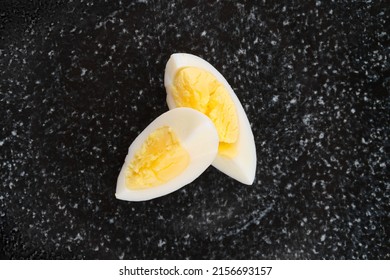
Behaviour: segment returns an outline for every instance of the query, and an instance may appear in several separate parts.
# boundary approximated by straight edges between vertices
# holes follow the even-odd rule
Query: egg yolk
[[[182,147],[178,138],[170,127],[166,126],[162,126],[150,134],[140,149],[136,152],[134,157],[131,161],[126,172],[126,184],[129,189],[143,189],[158,186],[172,179],[181,173],[188,166],[190,159],[188,152]]]
[[[174,79],[172,90],[173,99],[178,107],[189,107],[199,111],[208,116],[213,122],[217,130],[220,141],[218,151],[219,154],[227,157],[234,157],[237,151],[235,145],[238,139],[239,133],[239,129],[237,113],[233,102],[225,87],[218,81],[214,75],[204,70],[194,67],[186,67],[179,69]]]

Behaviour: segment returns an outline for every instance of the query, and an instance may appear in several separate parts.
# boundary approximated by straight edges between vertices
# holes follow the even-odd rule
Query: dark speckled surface
[[[390,259],[389,229],[390,181],[389,171],[390,87],[390,10],[385,1],[293,1],[245,1],[240,4],[227,1],[124,1],[74,1],[1,1],[0,7],[0,258],[117,259],[307,259]],[[170,195],[147,202],[135,203],[116,200],[114,196],[116,179],[130,143],[149,123],[167,109],[163,84],[163,72],[170,53],[186,52],[198,55],[212,63],[229,81],[245,108],[255,136],[258,161],[256,179],[253,186],[242,185],[210,167],[205,173],[190,185]]]

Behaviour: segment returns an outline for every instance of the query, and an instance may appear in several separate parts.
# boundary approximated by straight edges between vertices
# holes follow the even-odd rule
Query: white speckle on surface
[[[160,248],[164,246],[166,243],[166,242],[167,241],[163,240],[160,239],[158,243],[158,247]]]
[[[81,72],[80,76],[84,76],[86,74],[87,70],[88,69],[82,68],[81,67]]]
[[[75,241],[79,240],[83,240],[83,237],[79,234],[81,233],[77,233],[76,237],[74,239]]]
[[[311,118],[312,118],[311,114],[308,114],[304,115],[304,116],[302,120],[305,125],[309,126],[310,124]]]

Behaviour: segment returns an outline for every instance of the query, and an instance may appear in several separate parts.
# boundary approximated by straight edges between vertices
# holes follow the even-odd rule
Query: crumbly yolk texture
[[[221,155],[228,157],[233,157],[237,154],[236,145],[239,134],[239,129],[237,113],[233,102],[225,87],[218,81],[214,75],[206,71],[196,67],[187,67],[179,69],[174,79],[172,90],[173,99],[178,107],[189,107],[197,110],[208,116],[213,122],[217,130],[220,141],[218,152]]]
[[[174,178],[187,168],[190,158],[189,154],[182,146],[178,138],[170,127],[166,126],[162,126],[150,134],[140,149],[136,152],[134,157],[131,161],[126,172],[126,184],[129,189],[144,189],[157,186],[165,183]]]

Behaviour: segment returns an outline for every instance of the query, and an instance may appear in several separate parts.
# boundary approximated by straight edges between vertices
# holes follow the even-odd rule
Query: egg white
[[[208,117],[198,111],[188,108],[179,108],[169,111],[163,114],[156,119],[148,126],[144,130],[134,141],[130,146],[123,166],[118,177],[115,197],[118,199],[132,201],[141,201],[148,200],[169,194],[192,182],[211,165],[218,151],[218,145],[219,141],[218,134],[214,125]],[[183,148],[189,153],[190,159],[189,164],[184,171],[174,178],[163,184],[145,189],[137,190],[133,190],[126,187],[126,169],[136,153],[141,147],[151,133],[162,126],[169,126],[174,132]]]
[[[225,87],[231,98],[235,106],[238,118],[239,128],[239,136],[236,143],[237,153],[234,157],[230,158],[225,156],[217,155],[212,165],[224,173],[242,183],[250,185],[253,183],[255,176],[257,159],[254,139],[250,124],[246,114],[238,98],[229,84],[219,71],[214,68],[211,64],[199,57],[194,55],[183,53],[172,54],[166,65],[164,79],[164,83],[167,93],[167,103],[169,108],[173,109],[177,107],[173,97],[172,87],[177,71],[184,67],[196,67],[209,72],[214,75],[219,82]]]

